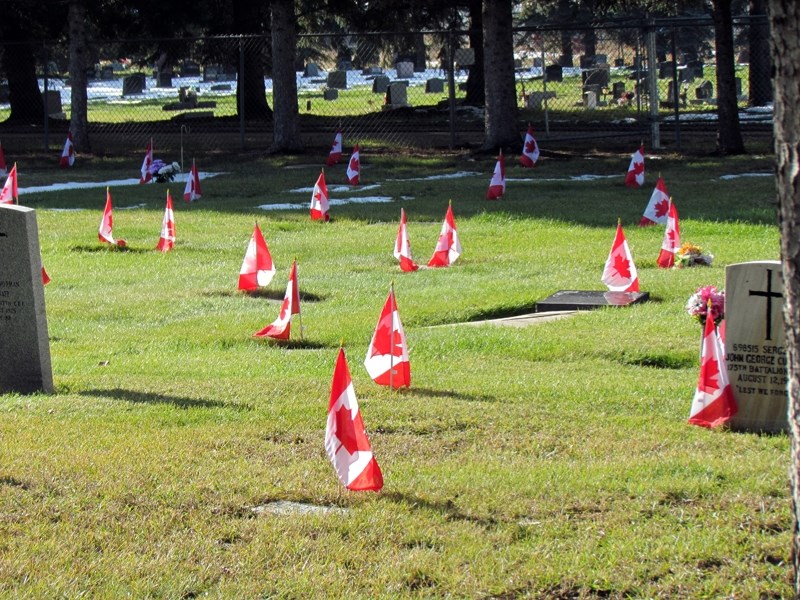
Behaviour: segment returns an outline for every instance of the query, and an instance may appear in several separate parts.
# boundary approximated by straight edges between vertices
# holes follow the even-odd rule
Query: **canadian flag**
[[[675,265],[675,256],[680,248],[680,230],[677,210],[674,202],[670,202],[667,222],[662,243],[662,247],[658,258],[657,263],[660,268],[669,268]]]
[[[342,133],[340,129],[336,134],[330,151],[325,164],[328,166],[332,166],[336,164],[340,161],[342,154]]]
[[[7,171],[7,166],[4,151],[1,142],[0,144],[0,176],[6,176],[8,172]]]
[[[520,157],[520,162],[522,166],[527,168],[534,167],[539,158],[540,150],[534,137],[531,125],[529,124],[524,141],[522,153]]]
[[[153,143],[151,139],[147,146],[144,159],[141,168],[141,175],[139,183],[142,184],[154,181],[153,180],[150,168],[153,162]]]
[[[193,159],[191,170],[188,175],[186,185],[184,191],[184,201],[191,202],[201,198],[202,193],[199,174],[194,160]]]
[[[641,187],[644,183],[645,174],[644,173],[644,149],[642,145],[632,156],[625,180],[625,185],[631,187]]]
[[[486,199],[493,200],[500,199],[503,195],[505,191],[505,179],[504,158],[501,148],[499,154],[486,196]]]
[[[274,339],[286,340],[290,338],[291,321],[292,315],[300,313],[299,291],[297,280],[297,268],[295,259],[292,264],[285,294],[278,318],[265,328],[253,334],[253,337],[270,337]]]
[[[41,269],[41,270],[43,285],[47,285],[51,280],[50,276],[47,273],[43,265]]]
[[[706,318],[701,355],[701,365],[697,386],[690,411],[689,423],[705,427],[714,427],[726,423],[738,410],[729,382],[725,357],[724,345],[715,326],[713,318]]]
[[[312,220],[320,220],[329,221],[329,210],[328,193],[325,181],[324,171],[322,171],[315,184],[313,189],[310,207],[310,215]]]
[[[125,240],[115,240],[112,231],[113,227],[112,208],[112,198],[110,192],[110,188],[107,188],[107,197],[99,229],[98,237],[101,242],[107,243],[121,247],[125,247],[126,243]]]
[[[444,267],[452,265],[461,254],[462,250],[452,211],[452,203],[449,203],[447,210],[434,253],[428,264],[429,267]]]
[[[15,163],[8,175],[5,183],[0,193],[0,204],[13,204],[15,200],[18,202],[17,167]]]
[[[276,270],[266,243],[259,227],[256,223],[248,245],[240,271],[238,283],[238,289],[248,291],[255,290],[259,287],[265,287],[271,282]]]
[[[72,138],[71,132],[69,132],[60,158],[60,163],[59,163],[62,168],[69,167],[73,166],[75,159],[75,153]]]
[[[393,285],[382,310],[368,349],[364,364],[369,375],[378,385],[389,386],[394,389],[410,386],[410,364],[406,339],[398,311]]]
[[[402,271],[409,272],[417,270],[420,267],[413,261],[407,229],[406,216],[403,208],[401,208],[401,218],[393,254],[400,262],[400,267]]]
[[[172,200],[169,190],[167,190],[166,205],[162,223],[162,227],[159,241],[157,245],[156,249],[162,252],[167,252],[173,248],[176,238],[176,233]]]
[[[667,223],[670,200],[663,178],[659,177],[648,204],[639,223],[639,226],[646,226]]]
[[[627,242],[621,224],[618,222],[615,238],[612,247],[605,265],[601,281],[607,285],[609,291],[622,292],[639,292],[639,285],[637,271]]]
[[[356,144],[351,155],[346,172],[349,185],[358,185],[360,176],[360,149],[358,144]]]
[[[383,475],[373,454],[358,405],[344,351],[340,348],[333,376],[325,434],[325,449],[342,484],[350,491],[380,490],[383,486]]]

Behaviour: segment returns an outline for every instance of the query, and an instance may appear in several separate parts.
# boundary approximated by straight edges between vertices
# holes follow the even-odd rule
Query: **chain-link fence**
[[[570,29],[553,26],[519,28],[514,33],[520,131],[530,121],[540,138],[554,143],[577,138],[648,138],[656,148],[661,140],[680,144],[680,132],[715,130],[717,92],[713,26],[708,18],[600,25]],[[347,139],[382,145],[398,144],[419,147],[450,147],[481,143],[483,136],[481,51],[469,47],[469,31],[431,31],[408,34],[307,34],[298,37],[296,74],[300,131],[307,146],[328,147],[335,131],[341,129]],[[225,149],[268,148],[272,137],[271,40],[263,35],[163,40],[130,40],[90,45],[93,64],[88,73],[88,122],[92,149],[98,153],[142,148],[153,137],[161,149],[189,146],[195,152]],[[30,44],[22,47],[3,44],[0,77],[0,141],[6,146],[35,149],[60,147],[68,129],[71,105],[71,84],[68,69],[68,47],[55,44]],[[735,24],[736,83],[743,135],[769,135],[771,120],[771,84],[765,20],[741,19]],[[31,73],[13,73],[12,52],[36,57]],[[25,78],[34,81],[42,98],[14,99]]]

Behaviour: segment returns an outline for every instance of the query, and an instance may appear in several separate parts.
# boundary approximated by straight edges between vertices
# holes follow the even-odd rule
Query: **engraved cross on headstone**
[[[772,269],[766,269],[767,275],[767,290],[763,291],[749,290],[749,295],[765,297],[767,299],[766,312],[766,340],[771,340],[772,304],[772,298],[783,298],[783,294],[772,291]]]

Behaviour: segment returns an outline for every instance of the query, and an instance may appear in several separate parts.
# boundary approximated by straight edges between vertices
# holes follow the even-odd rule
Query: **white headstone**
[[[777,261],[760,261],[730,265],[726,267],[725,302],[725,338],[726,359],[730,382],[739,411],[731,421],[731,428],[740,430],[773,432],[788,430],[788,416],[787,371],[783,323],[783,284],[781,263]]]
[[[7,392],[30,393],[40,391],[53,392],[53,384],[42,275],[42,268],[35,211],[30,208],[14,205],[0,205],[0,394]]]

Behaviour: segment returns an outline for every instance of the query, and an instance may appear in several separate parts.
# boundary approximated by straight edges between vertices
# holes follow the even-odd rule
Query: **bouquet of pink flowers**
[[[705,324],[706,318],[710,315],[717,326],[724,317],[725,301],[725,294],[724,290],[720,291],[714,286],[705,286],[700,288],[687,300],[686,309],[689,315],[695,317],[701,324]]]

